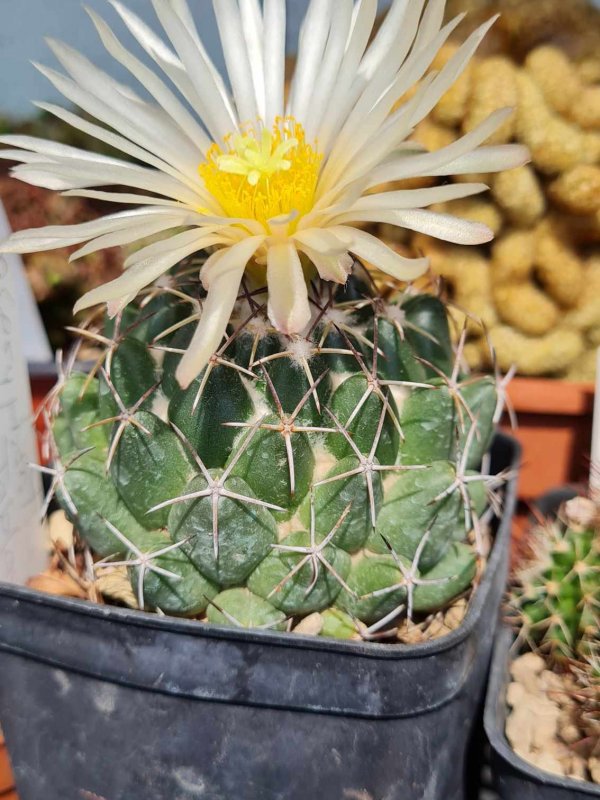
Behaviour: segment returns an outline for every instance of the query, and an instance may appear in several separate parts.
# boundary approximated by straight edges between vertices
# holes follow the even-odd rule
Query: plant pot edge
[[[587,782],[582,782],[552,774],[534,766],[515,753],[507,740],[504,729],[506,714],[506,692],[508,681],[508,670],[511,659],[510,652],[515,637],[511,628],[503,624],[497,635],[493,655],[484,713],[484,726],[486,735],[492,749],[492,769],[496,785],[508,775],[511,781],[512,792],[516,783],[555,789],[552,800],[581,800],[588,797],[600,797],[600,785]],[[527,799],[535,797],[535,792],[528,786]],[[520,794],[502,795],[507,800],[521,796]],[[546,797],[542,789],[539,795],[540,800]]]

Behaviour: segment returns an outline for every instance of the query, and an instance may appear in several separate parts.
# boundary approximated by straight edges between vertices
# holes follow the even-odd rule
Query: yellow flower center
[[[265,129],[257,131],[254,126],[247,127],[242,134],[238,133],[227,135],[223,149],[215,142],[206,153],[206,161],[198,167],[206,187],[219,203],[226,215],[233,217],[254,219],[264,224],[270,219],[295,212],[299,217],[309,212],[312,208],[322,156],[314,147],[306,143],[303,127],[293,117],[277,118],[271,130]]]

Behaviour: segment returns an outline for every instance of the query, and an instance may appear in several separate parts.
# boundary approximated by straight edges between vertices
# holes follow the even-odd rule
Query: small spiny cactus
[[[532,536],[532,558],[518,571],[510,602],[512,609],[517,612],[521,637],[548,655],[551,663],[564,663],[568,660],[580,660],[590,656],[596,647],[600,636],[600,511],[592,499],[577,497],[564,504],[556,519],[543,524]]]

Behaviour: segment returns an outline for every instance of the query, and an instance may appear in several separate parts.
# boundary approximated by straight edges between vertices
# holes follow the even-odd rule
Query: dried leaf
[[[27,586],[32,589],[54,595],[67,597],[86,598],[87,594],[83,587],[63,571],[56,569],[50,569],[31,578],[27,582]]]
[[[131,608],[139,608],[135,595],[131,587],[126,567],[109,567],[98,571],[94,585],[97,591],[106,597],[123,603]]]

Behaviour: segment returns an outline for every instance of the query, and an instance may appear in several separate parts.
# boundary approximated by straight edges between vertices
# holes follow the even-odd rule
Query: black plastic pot
[[[502,800],[565,800],[578,800],[591,797],[600,797],[600,786],[564,778],[547,773],[525,761],[513,751],[505,736],[505,729],[507,713],[506,692],[509,681],[510,651],[515,636],[509,628],[501,628],[495,647],[485,710],[485,729],[491,748],[492,767],[494,782]],[[552,516],[557,512],[561,504],[577,495],[573,488],[565,486],[547,493],[537,500],[535,506],[545,516]]]
[[[513,632],[508,628],[502,628],[495,646],[484,717],[485,729],[491,748],[491,760],[495,786],[502,800],[587,800],[592,797],[600,798],[600,785],[560,777],[544,771],[528,763],[514,752],[505,736],[505,728],[507,713],[506,692],[509,681],[510,651],[514,638]]]
[[[511,521],[516,495],[516,479],[507,486],[505,508],[487,569],[462,627],[443,639],[416,646],[344,642],[270,632],[242,631],[51,597],[13,586],[0,585],[0,713],[15,771],[20,800],[143,800],[464,800],[466,751],[483,693],[501,595],[505,584]],[[499,435],[493,449],[494,470],[517,466],[519,451],[516,442]]]

